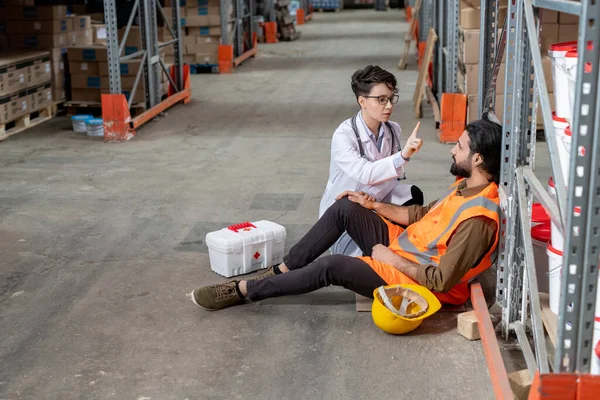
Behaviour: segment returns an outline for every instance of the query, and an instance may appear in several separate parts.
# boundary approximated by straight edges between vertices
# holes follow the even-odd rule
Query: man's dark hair
[[[482,168],[493,177],[493,181],[499,184],[502,153],[502,129],[501,125],[491,121],[486,113],[482,119],[474,121],[468,124],[466,128],[470,141],[470,154],[479,153],[483,159]]]
[[[368,96],[374,86],[381,83],[386,84],[389,89],[396,93],[398,92],[397,85],[397,80],[393,74],[377,66],[370,65],[365,68],[357,71],[352,75],[351,84],[352,89],[357,99],[360,96]]]

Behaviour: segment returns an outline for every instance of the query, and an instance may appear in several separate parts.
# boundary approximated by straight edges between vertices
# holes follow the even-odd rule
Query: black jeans
[[[331,255],[316,259],[337,241],[342,234],[346,231],[359,246],[365,256],[371,256],[372,248],[377,244],[390,245],[387,225],[378,215],[345,198],[333,204],[309,231],[289,252],[283,259],[290,271],[286,273],[247,283],[248,298],[254,301],[272,297],[307,293],[331,285],[341,286],[364,296],[372,298],[374,289],[386,283],[368,264],[358,258],[340,255]]]

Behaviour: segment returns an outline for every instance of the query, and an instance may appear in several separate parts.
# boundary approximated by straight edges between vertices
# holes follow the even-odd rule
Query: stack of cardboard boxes
[[[233,5],[231,0],[222,1],[218,0],[180,0],[180,12],[182,31],[183,62],[187,64],[199,64],[218,65],[218,50],[221,43],[222,30],[221,23],[221,7],[225,7],[224,13],[228,22],[233,18]],[[165,0],[165,15],[171,23],[173,0]],[[167,46],[165,62],[169,64],[174,64],[173,46]],[[172,40],[169,30],[165,27],[159,35],[159,40],[165,42]],[[228,33],[231,39],[232,25],[228,25]]]
[[[23,0],[4,0],[10,4],[3,8],[0,18],[5,20],[3,30],[8,40],[8,49],[13,50],[45,50],[49,51],[52,77],[52,85],[53,99],[59,102],[66,100],[66,73],[64,57],[68,47],[93,44],[93,31],[90,16],[67,15],[67,6],[63,5],[47,6],[34,6],[33,1]]]
[[[95,35],[96,44],[89,46],[76,46],[68,49],[69,70],[71,85],[71,102],[95,103],[101,101],[101,94],[109,92],[109,79],[108,56],[106,45]],[[132,93],[136,76],[142,67],[141,57],[119,63],[122,93],[129,99],[133,95],[132,105],[145,102],[144,78],[140,79],[136,91]],[[139,26],[132,26],[124,42],[123,55],[129,55],[142,50],[141,32]],[[162,94],[166,94],[168,87],[166,74],[162,73],[161,86]],[[120,44],[124,40],[125,27],[118,31]],[[164,56],[164,50],[161,50],[160,54]]]
[[[0,61],[0,124],[6,124],[28,114],[45,108],[52,105],[52,98],[50,57],[48,52],[9,52],[1,54]]]
[[[470,122],[477,117],[478,83],[479,70],[480,10],[481,0],[461,0],[459,39],[459,70],[457,79],[459,91],[468,95],[468,108],[467,121]],[[554,109],[554,100],[552,80],[552,60],[547,56],[550,45],[564,41],[576,40],[577,30],[566,24],[573,24],[573,17],[550,10],[543,10],[541,15],[542,23],[540,34],[540,47],[545,79],[548,87],[551,105]],[[504,58],[498,74],[496,89],[495,110],[498,117],[502,118],[504,99],[504,82],[506,74],[505,61]],[[502,28],[507,14],[507,0],[502,0],[498,15],[498,26]],[[537,117],[538,126],[541,126],[542,118],[538,110]],[[572,37],[571,31],[575,31],[575,38]]]

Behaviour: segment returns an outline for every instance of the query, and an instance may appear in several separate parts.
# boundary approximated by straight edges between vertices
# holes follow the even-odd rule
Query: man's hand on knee
[[[364,192],[345,191],[336,197],[337,202],[345,197],[346,197],[351,201],[362,206],[363,207],[370,210],[373,210],[376,202],[376,199],[372,196]]]

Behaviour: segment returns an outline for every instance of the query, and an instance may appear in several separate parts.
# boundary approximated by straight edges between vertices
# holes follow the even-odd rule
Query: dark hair
[[[351,79],[351,86],[357,100],[359,96],[367,96],[375,85],[383,83],[387,85],[387,87],[395,93],[398,93],[397,84],[397,80],[393,74],[377,66],[370,65],[365,68],[354,72]]]
[[[482,168],[493,177],[493,181],[498,184],[500,177],[500,172],[502,153],[502,125],[491,121],[492,117],[484,114],[483,118],[469,123],[466,128],[470,141],[469,149],[471,155],[478,153],[482,156],[483,160]]]

